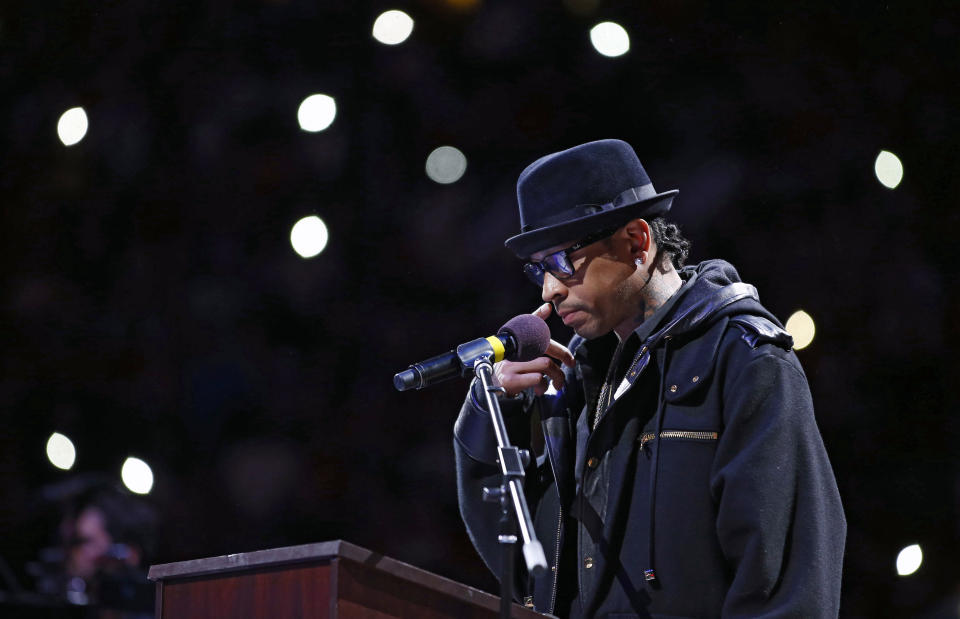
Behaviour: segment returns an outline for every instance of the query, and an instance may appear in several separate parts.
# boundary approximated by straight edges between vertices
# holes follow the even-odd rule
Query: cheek
[[[591,312],[598,325],[605,330],[612,330],[616,323],[623,319],[622,314],[629,311],[632,297],[629,286],[624,278],[613,277],[614,273],[607,273],[608,277],[602,282],[597,282],[598,285],[589,289],[589,297],[585,299],[591,308]]]

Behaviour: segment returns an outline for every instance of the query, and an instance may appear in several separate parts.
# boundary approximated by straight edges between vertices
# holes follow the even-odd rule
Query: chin
[[[596,339],[606,334],[606,332],[602,332],[594,325],[582,325],[573,329],[576,334],[588,340]]]

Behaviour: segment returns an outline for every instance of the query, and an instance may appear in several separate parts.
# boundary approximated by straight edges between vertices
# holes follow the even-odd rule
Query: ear
[[[632,260],[638,260],[648,265],[653,253],[653,246],[651,233],[649,225],[646,220],[640,218],[629,221],[623,228],[628,240]]]

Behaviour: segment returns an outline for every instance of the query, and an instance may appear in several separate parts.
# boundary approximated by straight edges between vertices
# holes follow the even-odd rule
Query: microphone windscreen
[[[513,361],[529,361],[541,356],[545,353],[550,341],[550,330],[544,320],[534,314],[521,314],[511,319],[501,327],[499,333],[506,333],[512,336],[516,342],[517,346],[516,352],[506,358]]]

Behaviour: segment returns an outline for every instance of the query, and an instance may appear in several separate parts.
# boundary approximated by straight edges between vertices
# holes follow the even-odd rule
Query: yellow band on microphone
[[[494,362],[499,362],[503,360],[505,355],[505,348],[501,340],[496,336],[490,336],[485,339],[491,344],[494,352]]]

